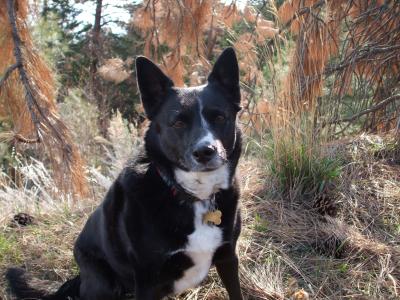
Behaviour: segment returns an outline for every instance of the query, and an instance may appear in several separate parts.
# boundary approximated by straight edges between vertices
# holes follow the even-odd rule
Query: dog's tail
[[[9,268],[6,273],[6,279],[8,280],[11,293],[17,297],[17,299],[26,299],[33,300],[31,299],[46,300],[55,300],[76,299],[79,297],[80,281],[80,277],[79,275],[63,284],[55,294],[49,294],[42,290],[36,289],[29,286],[25,273],[24,269],[14,268]]]

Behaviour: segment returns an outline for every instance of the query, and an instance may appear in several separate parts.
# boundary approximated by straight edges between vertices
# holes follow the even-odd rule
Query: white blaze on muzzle
[[[201,121],[201,126],[202,128],[205,132],[202,137],[199,138],[197,142],[195,147],[204,144],[208,144],[216,148],[217,150],[217,154],[218,154],[220,158],[225,159],[226,157],[225,150],[221,141],[214,136],[207,121],[204,117],[202,113],[203,109],[203,104],[201,100],[202,99],[198,99],[199,107],[199,113]]]

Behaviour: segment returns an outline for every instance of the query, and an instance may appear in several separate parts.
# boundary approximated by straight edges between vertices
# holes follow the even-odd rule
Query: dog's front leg
[[[161,298],[158,298],[153,290],[150,289],[152,288],[137,288],[137,290],[135,294],[135,300],[158,300]]]
[[[150,278],[136,278],[135,291],[135,300],[159,300],[161,299],[157,293],[155,286],[153,285],[149,279]],[[149,271],[143,271],[145,275]]]
[[[238,258],[234,252],[230,257],[215,263],[217,271],[228,293],[230,300],[241,300],[243,299],[241,291],[238,272],[239,272],[238,267]]]

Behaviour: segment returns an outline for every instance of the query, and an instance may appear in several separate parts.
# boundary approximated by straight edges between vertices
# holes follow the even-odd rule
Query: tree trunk
[[[91,60],[89,77],[90,83],[90,92],[92,99],[97,105],[99,112],[99,121],[98,119],[100,133],[105,137],[107,136],[108,122],[108,111],[107,98],[104,92],[103,84],[97,73],[97,67],[102,55],[101,27],[103,0],[96,0],[96,10],[94,24],[92,32],[91,49]]]

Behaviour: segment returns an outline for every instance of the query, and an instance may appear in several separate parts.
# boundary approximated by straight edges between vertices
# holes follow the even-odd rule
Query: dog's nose
[[[197,162],[202,163],[204,164],[208,162],[216,155],[217,151],[216,147],[212,145],[208,144],[204,145],[205,144],[198,146],[193,152],[193,156]]]

